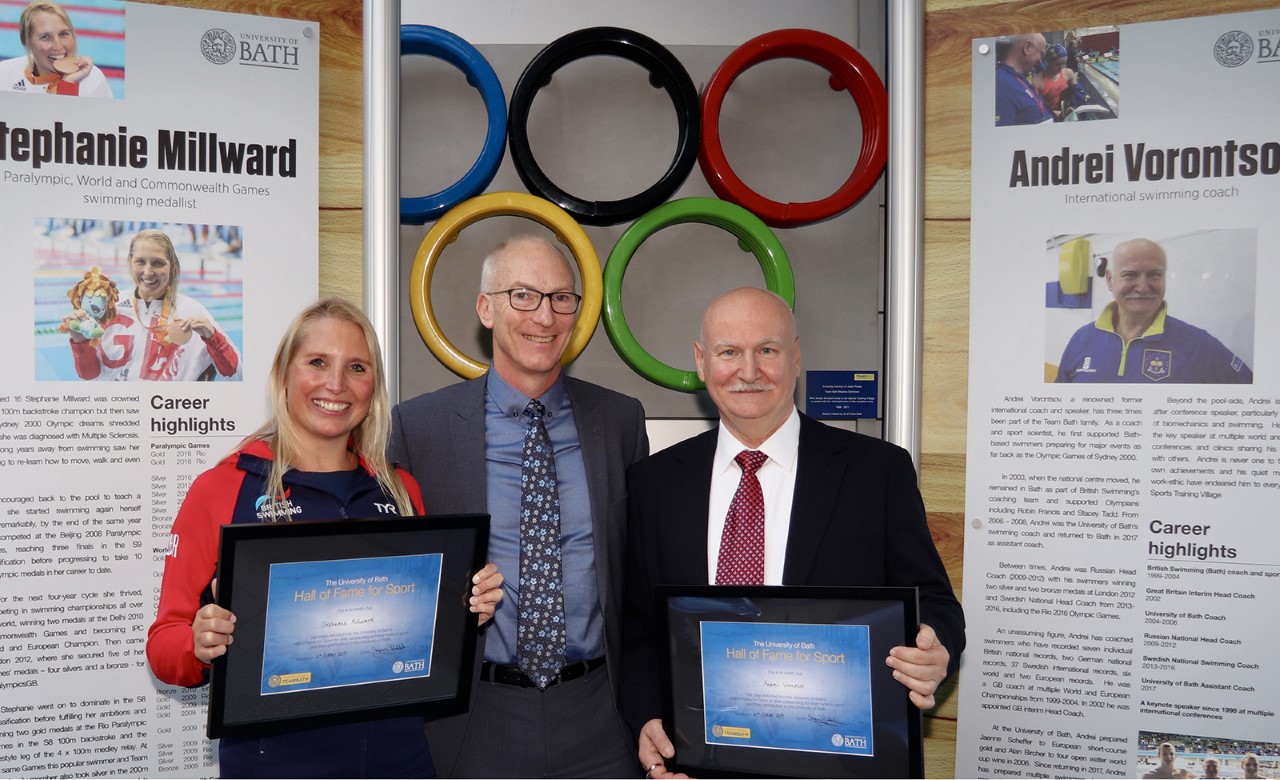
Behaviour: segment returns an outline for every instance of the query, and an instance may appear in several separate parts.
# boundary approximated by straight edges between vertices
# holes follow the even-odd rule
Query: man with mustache
[[[1055,381],[1061,383],[1171,383],[1252,384],[1253,375],[1248,365],[1208,332],[1168,315],[1165,294],[1167,257],[1160,245],[1144,237],[1120,243],[1115,249],[1105,271],[1107,286],[1114,297],[1097,321],[1077,329],[1064,351]]]
[[[885,662],[919,709],[933,708],[938,685],[957,668],[965,643],[963,614],[930,534],[911,459],[906,450],[876,439],[825,425],[799,413],[793,401],[802,358],[793,313],[782,298],[766,290],[743,288],[720,295],[706,310],[694,352],[697,370],[721,416],[716,428],[657,453],[629,469],[627,612],[624,621],[623,713],[638,739],[638,757],[650,777],[664,777],[675,750],[661,723],[657,666],[659,637],[655,621],[653,589],[657,584],[703,585],[918,586],[921,624],[913,646],[894,647]],[[737,512],[744,486],[758,497],[754,511]]]

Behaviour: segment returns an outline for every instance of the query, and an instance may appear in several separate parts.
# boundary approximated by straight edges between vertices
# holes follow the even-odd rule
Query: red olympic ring
[[[850,45],[828,34],[805,29],[784,29],[767,33],[750,40],[731,53],[707,82],[702,97],[703,134],[698,159],[706,180],[719,197],[742,206],[758,216],[771,227],[794,227],[818,222],[841,214],[860,200],[879,179],[887,157],[888,99],[882,82],[868,61]],[[782,203],[765,198],[748,187],[732,170],[724,153],[719,136],[719,117],[724,97],[733,81],[747,69],[762,62],[780,58],[795,58],[815,63],[832,74],[830,81],[834,89],[848,89],[856,102],[862,125],[862,146],[860,156],[850,176],[836,192],[822,200],[798,203]]]

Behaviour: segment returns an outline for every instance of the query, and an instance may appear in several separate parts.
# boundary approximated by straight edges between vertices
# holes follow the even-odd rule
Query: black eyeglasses
[[[512,308],[519,311],[536,311],[540,306],[544,298],[549,299],[552,312],[559,314],[572,314],[577,311],[582,297],[576,293],[561,291],[544,293],[539,291],[523,287],[485,293],[489,295],[507,294]]]

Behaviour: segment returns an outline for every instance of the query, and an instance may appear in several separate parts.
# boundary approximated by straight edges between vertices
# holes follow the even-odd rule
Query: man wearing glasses
[[[1039,33],[1027,33],[1014,36],[1007,52],[996,71],[996,99],[995,104],[996,126],[1036,124],[1053,121],[1053,115],[1027,77],[1041,61],[1046,51],[1047,46],[1044,36]]]
[[[428,514],[488,512],[492,517],[488,557],[506,576],[504,600],[482,636],[470,712],[427,723],[434,762],[442,777],[625,777],[639,774],[631,743],[614,702],[619,670],[626,468],[649,454],[643,407],[636,399],[563,375],[560,362],[573,330],[581,299],[570,262],[556,244],[536,236],[515,236],[498,245],[484,260],[476,309],[481,323],[492,332],[493,362],[488,374],[400,403],[394,411],[390,456],[420,481]]]

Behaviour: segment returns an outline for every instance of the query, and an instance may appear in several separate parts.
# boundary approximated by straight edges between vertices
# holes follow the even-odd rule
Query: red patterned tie
[[[767,455],[761,451],[744,450],[734,458],[742,470],[741,480],[729,508],[721,540],[715,585],[761,585],[764,580],[764,541],[765,531],[763,494],[756,472],[767,459]]]

